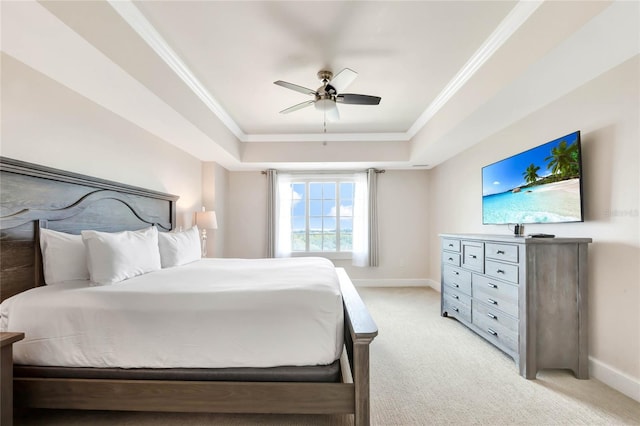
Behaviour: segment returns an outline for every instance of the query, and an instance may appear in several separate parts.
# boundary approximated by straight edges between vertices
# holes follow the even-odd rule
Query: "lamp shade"
[[[217,220],[215,211],[203,211],[201,212],[196,212],[196,225],[201,229],[217,229]]]

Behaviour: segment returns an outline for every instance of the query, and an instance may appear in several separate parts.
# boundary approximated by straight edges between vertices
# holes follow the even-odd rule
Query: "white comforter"
[[[23,331],[26,336],[24,340],[14,345],[14,362],[19,364],[80,367],[177,368],[268,367],[286,365],[326,365],[340,357],[343,341],[343,305],[337,275],[330,261],[318,258],[295,258],[291,259],[205,259],[183,266],[165,269],[107,286],[89,286],[87,281],[75,281],[32,289],[5,300],[0,306],[0,329],[4,331]]]

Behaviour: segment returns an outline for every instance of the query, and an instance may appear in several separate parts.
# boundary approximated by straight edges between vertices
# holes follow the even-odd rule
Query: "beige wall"
[[[261,258],[266,256],[267,219],[266,215],[267,201],[267,183],[266,176],[257,171],[247,172],[229,172],[228,187],[226,233],[225,257],[232,258]]]
[[[2,53],[1,134],[0,155],[7,157],[178,195],[177,212],[178,226],[191,227],[192,213],[201,203],[201,165],[200,161],[28,67],[7,55]]]
[[[378,176],[378,198],[380,257],[380,266],[375,268],[366,268],[352,267],[350,261],[335,261],[335,265],[345,267],[353,281],[374,285],[403,285],[426,284],[427,270],[427,209],[428,203],[427,180],[427,170],[406,171],[388,170]],[[242,257],[249,258],[264,257],[266,253],[266,196],[267,186],[266,177],[259,172],[229,172],[229,187],[227,231],[225,257]]]
[[[640,60],[635,57],[524,119],[492,136],[429,172],[430,218],[429,239],[430,253],[429,276],[439,282],[440,276],[438,234],[462,232],[508,234],[507,226],[483,226],[481,215],[481,167],[576,130],[582,131],[584,183],[585,222],[553,225],[528,225],[525,233],[544,232],[564,236],[580,236],[594,238],[589,250],[589,349],[592,373],[620,389],[626,387],[628,393],[640,399],[640,230],[639,221],[640,175],[638,171],[640,156],[640,92],[639,88]]]
[[[214,162],[202,162],[202,201],[207,210],[215,210],[218,224],[218,229],[214,230],[208,230],[207,247],[207,257],[224,257],[225,253],[225,236],[228,228],[226,212],[227,208],[228,190],[228,177],[229,173],[225,168]]]
[[[370,267],[353,267],[349,261],[335,261],[336,266],[343,266],[357,285],[387,285],[391,286],[410,285],[426,285],[428,262],[428,205],[427,170],[408,171],[396,170],[388,170],[383,174],[378,174],[378,213],[379,235],[379,266],[374,268]]]

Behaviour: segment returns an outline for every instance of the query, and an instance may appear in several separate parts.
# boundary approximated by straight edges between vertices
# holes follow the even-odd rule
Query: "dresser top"
[[[444,234],[438,234],[442,238],[449,238],[469,240],[476,240],[524,244],[564,244],[587,243],[591,243],[593,239],[589,238],[570,237],[564,238],[559,237],[553,238],[535,238],[524,236],[503,235],[497,234]]]

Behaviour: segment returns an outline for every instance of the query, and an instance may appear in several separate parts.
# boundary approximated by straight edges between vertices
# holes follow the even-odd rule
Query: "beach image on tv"
[[[482,171],[483,197],[483,224],[574,222],[582,220],[580,182],[580,158],[579,131],[485,167]]]

